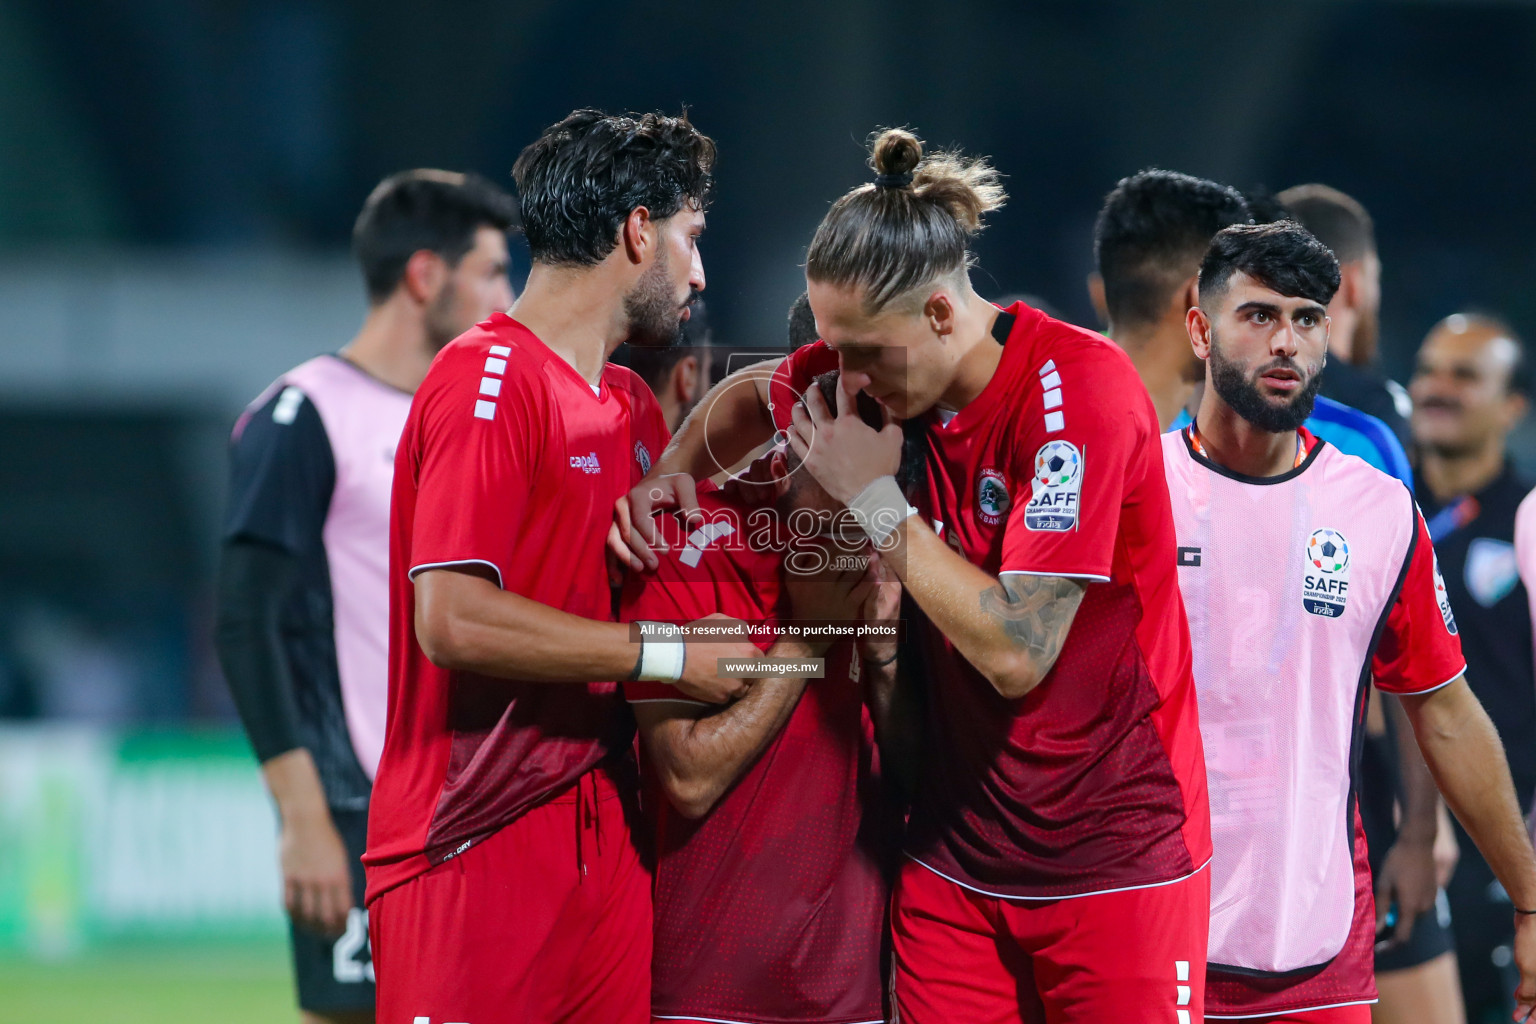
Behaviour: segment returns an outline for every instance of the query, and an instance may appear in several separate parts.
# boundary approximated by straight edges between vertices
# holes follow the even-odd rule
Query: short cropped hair
[[[1303,184],[1285,190],[1276,196],[1296,220],[1334,252],[1342,264],[1362,259],[1376,249],[1373,221],[1366,209],[1357,200],[1337,189],[1321,184]]]
[[[1095,224],[1095,255],[1111,323],[1118,326],[1155,324],[1179,284],[1194,273],[1215,234],[1229,225],[1250,223],[1250,212],[1241,194],[1229,186],[1169,170],[1148,168],[1121,180],[1106,197]]]
[[[484,226],[507,232],[517,224],[517,206],[510,194],[477,175],[430,169],[416,169],[396,173],[384,179],[369,195],[354,225],[352,237],[353,251],[362,269],[370,302],[384,301],[399,285],[411,255],[422,250],[432,251],[454,267],[474,245],[476,232]]]
[[[792,351],[819,340],[819,334],[815,321],[814,314],[810,306],[807,293],[802,292],[790,308],[788,315],[788,338],[789,346]]]

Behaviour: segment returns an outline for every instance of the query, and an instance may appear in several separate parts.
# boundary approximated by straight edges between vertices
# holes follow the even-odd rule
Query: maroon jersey
[[[1089,583],[1056,665],[1036,689],[1021,700],[1007,700],[935,629],[922,630],[929,670],[929,754],[909,829],[907,854],[938,874],[980,892],[1001,897],[1050,899],[1173,881],[1203,868],[1211,854],[1208,808],[1186,620],[1175,576],[1175,541],[1156,418],[1148,395],[1123,351],[1099,335],[1061,322],[1021,303],[1000,313],[993,332],[1004,348],[995,374],[979,396],[951,417],[927,413],[928,487],[918,500],[922,515],[949,545],[986,573],[1074,577]],[[783,419],[815,374],[836,367],[835,352],[821,342],[795,351],[781,366],[773,388],[773,415]]]
[[[608,365],[596,389],[522,325],[500,312],[443,349],[414,398],[397,454],[392,501],[390,575],[390,677],[386,736],[370,809],[367,867],[369,900],[463,850],[569,786],[599,761],[629,757],[633,724],[614,682],[575,684],[521,682],[440,668],[427,659],[416,638],[413,577],[426,569],[477,565],[490,571],[502,589],[589,619],[613,619],[603,549],[614,503],[637,479],[668,439],[664,421],[650,391],[627,369]]]
[[[662,797],[656,801],[658,861],[655,886],[652,1012],[655,1016],[730,1022],[882,1022],[881,948],[888,888],[885,872],[895,835],[881,801],[872,726],[864,706],[853,645],[843,641],[827,651],[825,678],[810,681],[784,728],[705,816],[693,821],[681,816]],[[754,624],[783,618],[778,583],[782,552],[748,548],[768,535],[747,522],[751,509],[717,491],[700,491],[700,503],[712,527],[700,528],[689,545],[673,545],[653,574],[631,576],[624,594],[622,618],[687,622],[718,611]],[[623,688],[630,702],[685,699],[666,684],[629,682]]]

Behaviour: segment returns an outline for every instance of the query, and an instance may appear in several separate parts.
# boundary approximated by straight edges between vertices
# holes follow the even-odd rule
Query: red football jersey
[[[666,426],[652,394],[631,370],[606,366],[598,391],[516,320],[499,312],[443,349],[417,392],[397,452],[391,515],[389,708],[385,744],[369,810],[368,900],[485,838],[605,759],[628,757],[634,730],[616,683],[560,684],[522,682],[442,669],[427,659],[416,639],[413,577],[428,568],[474,564],[492,570],[502,589],[586,618],[613,620],[603,549],[615,501],[642,475],[667,441]]]
[[[694,821],[679,815],[662,796],[656,801],[658,861],[655,886],[652,1014],[656,1016],[725,1021],[877,1022],[883,1020],[881,952],[895,824],[881,799],[873,733],[856,677],[854,646],[846,641],[828,649],[825,677],[809,683],[784,728],[706,815]],[[700,503],[714,529],[694,531],[691,544],[672,546],[654,574],[631,574],[624,592],[622,618],[687,622],[718,611],[754,624],[781,620],[780,551],[750,549],[746,539],[765,540],[769,533],[748,523],[751,508],[718,492],[700,490]],[[681,698],[666,684],[626,682],[623,689],[630,702]]]
[[[996,373],[980,395],[946,422],[935,410],[927,413],[928,487],[916,500],[923,517],[955,550],[989,574],[1017,573],[1081,578],[1090,583],[1053,671],[1023,699],[1007,700],[932,627],[921,632],[930,669],[929,756],[910,826],[906,853],[927,868],[979,892],[1011,898],[1055,898],[1171,881],[1203,868],[1211,854],[1208,807],[1186,619],[1175,575],[1175,542],[1155,413],[1145,389],[1123,351],[1100,335],[1057,321],[1020,302],[999,314],[993,334],[1004,346]],[[815,374],[836,367],[835,353],[820,341],[788,356],[771,391],[774,417],[783,427],[793,401]]]

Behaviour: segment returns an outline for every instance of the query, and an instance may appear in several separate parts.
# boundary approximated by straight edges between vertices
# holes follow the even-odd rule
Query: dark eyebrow
[[[1318,319],[1322,319],[1326,317],[1326,308],[1316,303],[1312,303],[1299,307],[1295,310],[1293,315],[1297,316],[1304,315],[1311,315]]]
[[[1267,313],[1278,318],[1281,312],[1279,307],[1274,304],[1255,300],[1240,304],[1234,311],[1239,314],[1250,311]]]

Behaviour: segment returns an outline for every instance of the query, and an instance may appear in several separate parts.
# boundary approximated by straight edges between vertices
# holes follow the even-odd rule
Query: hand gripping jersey
[[[658,794],[652,1009],[655,1018],[727,1022],[766,1021],[876,1024],[884,1019],[881,949],[889,887],[885,874],[900,827],[882,798],[872,723],[864,704],[855,648],[846,640],[828,648],[824,678],[810,680],[786,724],[704,817],[689,821]],[[776,532],[765,528],[773,509],[757,509],[701,484],[698,498],[707,523],[661,556],[657,571],[627,577],[622,617],[685,623],[718,611],[751,623],[772,623],[789,616],[781,605],[780,574],[789,548],[775,548]],[[671,685],[626,681],[623,691],[631,702],[684,699]]]
[[[593,766],[630,757],[634,725],[614,682],[538,684],[442,669],[426,658],[415,635],[414,577],[430,569],[475,565],[489,572],[502,589],[588,619],[613,619],[604,548],[615,501],[637,481],[668,439],[656,399],[632,371],[609,365],[597,390],[520,323],[499,312],[441,351],[416,395],[397,455],[391,526],[389,719],[371,810],[368,853],[368,900],[479,842],[535,805],[565,790]]]
[[[283,375],[252,403],[234,427],[231,498],[225,530],[227,540],[253,539],[279,547],[298,559],[298,582],[284,622],[304,744],[314,758],[329,804],[342,809],[365,810],[384,739],[388,672],[388,533],[390,497],[396,446],[411,405],[411,395],[383,383],[340,356],[326,355],[311,359]]]
[[[1374,908],[1353,784],[1369,684],[1393,693],[1424,693],[1451,682],[1465,670],[1427,532],[1410,494],[1401,483],[1302,431],[1309,450],[1298,467],[1278,476],[1254,480],[1226,470],[1199,454],[1188,429],[1163,436],[1166,471],[1178,538],[1178,571],[1190,625],[1208,771],[1214,852],[1206,1016],[1246,1016],[1372,1000]]]
[[[999,313],[992,334],[1004,346],[999,366],[980,395],[945,423],[933,411],[925,415],[928,473],[926,492],[914,496],[923,517],[954,550],[988,574],[1049,575],[1084,579],[1088,588],[1055,666],[1035,690],[1020,700],[1006,699],[931,625],[920,636],[927,653],[929,755],[910,825],[906,853],[930,870],[981,893],[1011,898],[1050,899],[1173,882],[1203,868],[1210,855],[1205,783],[1186,625],[1174,568],[1174,540],[1156,419],[1149,397],[1124,352],[1100,335],[1063,323],[1021,303]],[[836,353],[821,342],[798,349],[782,364],[770,393],[779,427],[815,374],[837,367]]]

